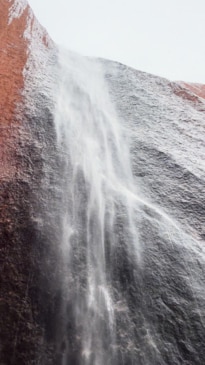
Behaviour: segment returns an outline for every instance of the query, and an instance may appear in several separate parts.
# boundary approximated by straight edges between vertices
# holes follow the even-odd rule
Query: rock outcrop
[[[52,85],[52,80],[47,76],[47,72],[55,62],[56,49],[54,43],[50,40],[45,31],[38,23],[26,1],[22,0],[0,0],[0,151],[0,259],[1,263],[0,304],[0,363],[6,365],[53,364],[54,358],[57,365],[57,359],[55,355],[56,337],[55,325],[57,309],[60,303],[58,277],[59,268],[56,262],[58,234],[54,227],[57,219],[52,212],[54,208],[59,211],[55,204],[56,189],[58,185],[57,178],[57,166],[55,140],[55,132],[52,113],[53,105],[51,93]],[[50,213],[45,209],[52,195]]]
[[[182,82],[182,85],[186,88],[190,90],[196,95],[200,97],[205,99],[205,85],[201,84],[193,83],[188,83]]]
[[[63,302],[61,237],[62,233],[62,187],[63,181],[61,152],[56,142],[56,132],[54,122],[55,88],[58,49],[34,16],[26,0],[0,0],[0,189],[0,347],[0,365],[62,365],[62,353],[70,364],[79,364],[82,358],[78,329],[74,316],[75,308],[71,310],[68,303]],[[204,170],[201,162],[195,163],[203,151],[203,142],[199,137],[203,127],[202,123],[205,106],[205,85],[176,83],[130,69],[123,65],[108,61],[102,61],[105,65],[105,74],[111,97],[121,118],[127,121],[133,133],[131,150],[133,175],[137,185],[142,185],[145,196],[151,196],[151,201],[169,213],[185,227],[185,232],[200,241],[204,240],[204,215],[203,188]],[[137,363],[173,364],[170,354],[174,353],[175,348],[165,346],[174,345],[179,352],[178,363],[198,365],[204,356],[203,342],[204,334],[196,312],[186,318],[187,310],[181,312],[180,301],[184,294],[183,283],[177,259],[183,261],[178,252],[166,251],[165,243],[169,244],[168,238],[160,237],[152,221],[153,214],[152,205],[145,207],[141,226],[141,238],[150,254],[145,259],[145,270],[135,279],[136,268],[131,264],[122,239],[116,250],[116,256],[110,271],[130,306],[129,310],[124,316],[123,305],[116,310],[118,332],[119,352],[124,358],[119,357],[123,363],[130,364],[137,359]],[[157,347],[139,325],[143,321],[142,312],[145,319],[153,321],[153,334],[161,335],[165,345]],[[171,304],[163,291],[165,287],[158,280],[163,274],[168,291],[178,292],[179,304]],[[186,348],[184,344],[187,335],[186,326],[189,321],[193,336],[188,333],[191,345]],[[125,333],[130,324],[134,338],[133,344]],[[190,292],[187,304],[200,299],[203,308],[203,301]],[[193,144],[193,158],[189,160],[189,146]],[[194,144],[192,136],[192,122],[196,127]],[[175,286],[175,270],[178,274],[179,289]],[[152,349],[146,358],[147,342]],[[158,265],[158,259],[166,263],[162,266]],[[67,311],[65,324],[62,315]],[[162,255],[158,257],[157,244]],[[178,323],[175,318],[179,308]],[[84,231],[82,230],[82,242],[84,243]],[[119,216],[119,238],[121,233]],[[85,94],[85,107],[88,99]],[[167,315],[161,316],[162,310]],[[83,196],[82,203],[87,199]]]
[[[18,133],[17,130],[20,123],[16,117],[16,110],[17,104],[21,101],[22,97],[21,92],[24,85],[23,72],[27,59],[27,52],[28,44],[26,40],[23,36],[26,26],[28,12],[28,8],[24,10],[24,11],[20,18],[13,19],[9,25],[9,13],[12,5],[10,1],[1,0],[0,5],[1,12],[0,35],[0,99],[1,121],[0,152],[1,165],[0,166],[0,173],[1,179],[12,178],[15,176],[17,168],[12,151],[15,149],[15,141]]]

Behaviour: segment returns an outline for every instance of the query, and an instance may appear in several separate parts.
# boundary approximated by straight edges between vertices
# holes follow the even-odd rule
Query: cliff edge
[[[6,365],[20,365],[57,363],[56,352],[56,332],[55,328],[59,302],[58,265],[52,265],[57,255],[57,232],[54,228],[57,218],[47,211],[48,195],[52,194],[53,199],[52,208],[58,209],[55,205],[55,190],[58,185],[57,178],[57,164],[55,140],[55,129],[53,121],[53,110],[51,69],[56,62],[56,47],[45,31],[39,24],[27,2],[23,0],[0,0],[0,141],[0,258],[1,262],[0,291],[0,363]]]

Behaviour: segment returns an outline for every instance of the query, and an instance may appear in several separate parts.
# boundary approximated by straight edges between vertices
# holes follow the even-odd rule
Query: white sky
[[[53,40],[69,49],[73,50],[85,55],[98,56],[118,61],[140,70],[163,76],[172,80],[180,80],[205,83],[205,0],[28,0],[37,17],[41,23],[48,31]]]

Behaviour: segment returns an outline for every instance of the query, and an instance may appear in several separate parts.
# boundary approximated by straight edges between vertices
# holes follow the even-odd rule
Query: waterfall
[[[115,364],[115,330],[116,322],[114,312],[114,294],[111,282],[111,274],[109,266],[109,261],[115,249],[120,235],[131,252],[139,260],[139,250],[137,238],[137,232],[133,220],[133,198],[136,194],[130,164],[129,143],[125,128],[120,124],[114,109],[109,99],[109,95],[100,64],[95,61],[62,51],[59,58],[60,66],[60,81],[58,100],[56,110],[56,122],[58,141],[66,155],[65,173],[67,182],[65,201],[66,207],[64,221],[64,233],[63,248],[67,262],[67,285],[69,289],[68,300],[72,309],[75,325],[81,335],[80,341],[82,364]],[[116,218],[121,210],[122,232],[118,232],[116,224]]]
[[[204,325],[202,302],[198,302],[202,288],[202,267],[204,263],[204,254],[198,244],[180,225],[174,218],[150,200],[142,195],[133,175],[131,150],[132,139],[130,129],[126,119],[119,118],[106,83],[103,67],[100,61],[82,57],[70,52],[60,50],[59,55],[57,95],[55,121],[59,150],[62,156],[62,178],[64,186],[64,198],[62,204],[62,236],[64,305],[65,336],[63,350],[63,365],[136,365],[179,364],[183,352],[175,337],[181,322],[181,333],[182,343],[187,336],[191,344],[194,340],[188,328],[189,317],[195,313],[200,332]],[[198,271],[194,271],[197,259],[200,263]],[[174,318],[175,308],[178,318]]]

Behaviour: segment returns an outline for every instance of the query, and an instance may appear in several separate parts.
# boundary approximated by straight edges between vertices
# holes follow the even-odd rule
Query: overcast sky
[[[145,71],[171,79],[205,83],[205,0],[28,0],[37,17],[41,23],[48,31],[53,40],[67,48],[89,56],[98,56],[119,61],[140,70]]]

